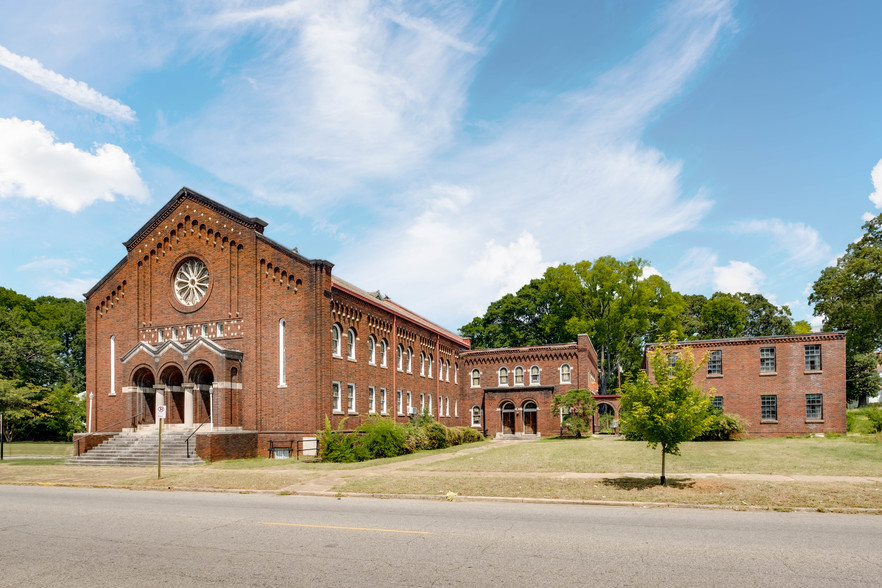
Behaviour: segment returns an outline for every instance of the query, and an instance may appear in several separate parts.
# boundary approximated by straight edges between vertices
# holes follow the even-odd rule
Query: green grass
[[[846,476],[882,476],[882,446],[875,437],[861,438],[842,437],[838,438],[758,439],[730,442],[693,442],[681,444],[681,456],[667,456],[667,473],[714,473],[839,475]],[[596,438],[586,439],[546,440],[497,448],[471,456],[461,456],[434,464],[413,465],[413,470],[447,472],[561,472],[590,473],[653,473],[661,469],[661,449],[650,449],[642,442],[600,440]]]
[[[48,456],[67,457],[72,455],[73,451],[73,447],[72,442],[22,442],[17,441],[9,443],[3,443],[4,457],[17,456]]]
[[[6,460],[5,458],[2,463],[5,465],[14,466],[30,466],[37,465],[41,466],[52,465],[59,465],[67,462],[67,458],[42,458],[38,457],[36,458],[19,458]]]

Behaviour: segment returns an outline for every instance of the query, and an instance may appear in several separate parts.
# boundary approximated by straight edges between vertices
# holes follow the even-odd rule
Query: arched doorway
[[[613,406],[607,403],[599,403],[597,410],[598,418],[595,432],[606,433],[614,433],[613,423],[615,419],[615,410]]]
[[[135,370],[132,376],[132,385],[138,388],[138,394],[136,400],[136,407],[132,415],[139,415],[136,420],[142,423],[155,423],[155,389],[154,391],[155,379],[153,373],[149,368],[143,366]]]
[[[190,381],[194,385],[195,403],[195,416],[194,424],[199,424],[211,420],[211,413],[213,406],[212,391],[212,385],[214,381],[214,373],[211,367],[203,362],[194,366],[191,370],[189,376]]]
[[[164,394],[162,398],[167,406],[167,413],[166,422],[169,424],[184,422],[184,405],[183,390],[182,386],[183,382],[183,374],[180,368],[175,365],[170,365],[163,370],[160,376],[160,380],[164,388]],[[156,401],[160,401],[159,396]]]
[[[503,434],[510,435],[515,434],[515,405],[509,401],[502,404],[502,422]]]
[[[537,428],[537,413],[538,409],[537,404],[533,401],[526,401],[523,406],[524,433],[532,435],[536,434]]]

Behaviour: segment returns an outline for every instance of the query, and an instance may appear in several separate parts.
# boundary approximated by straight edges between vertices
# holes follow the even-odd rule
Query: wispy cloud
[[[40,62],[34,59],[13,53],[4,47],[0,45],[0,66],[6,67],[45,89],[81,106],[104,116],[128,122],[134,122],[136,118],[135,112],[129,107],[90,88],[86,83],[68,78],[45,68]]]
[[[148,190],[130,157],[118,146],[110,144],[96,145],[91,153],[77,148],[71,143],[62,143],[38,121],[0,118],[0,198],[16,197],[31,198],[73,213],[98,200],[112,201],[116,195],[139,201],[147,200]]]
[[[822,263],[830,257],[830,247],[822,239],[816,229],[802,223],[796,222],[786,223],[778,219],[740,221],[735,224],[733,230],[738,233],[747,233],[764,234],[770,237],[777,247],[788,253],[788,262],[795,263],[806,266],[810,266]]]
[[[882,208],[882,160],[880,160],[874,167],[871,173],[871,177],[874,189],[874,192],[869,195],[870,200],[877,208]]]

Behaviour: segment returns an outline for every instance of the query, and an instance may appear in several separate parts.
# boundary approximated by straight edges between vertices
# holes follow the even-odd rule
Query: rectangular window
[[[812,344],[810,345],[805,345],[805,371],[819,371],[822,369],[821,356],[821,344]]]
[[[221,335],[222,337],[224,332],[223,327],[223,323],[217,323],[216,326],[216,335],[220,337]]]
[[[707,375],[723,375],[722,362],[722,350],[715,350],[710,352],[709,351],[707,362]]]
[[[712,403],[712,407],[718,409],[722,410],[723,408],[723,397],[721,396],[715,396],[713,399]]]
[[[341,390],[339,382],[333,382],[332,386],[333,394],[333,411],[337,413],[342,412],[341,397]]]
[[[412,403],[412,395],[411,391],[407,391],[407,411],[409,415],[413,406]]]
[[[776,347],[762,347],[760,350],[760,373],[772,373],[776,372]]]
[[[777,395],[761,395],[761,421],[777,421]]]
[[[806,419],[815,420],[823,420],[823,405],[822,394],[806,394]]]
[[[355,396],[355,385],[350,383],[348,386],[347,405],[349,413],[356,413]]]
[[[187,326],[186,329],[186,335],[188,340],[192,339],[193,337],[193,326]]]
[[[386,389],[381,387],[380,392],[380,410],[381,414],[387,414],[387,404]]]
[[[404,414],[403,396],[401,390],[396,390],[396,397],[397,411],[400,416]]]
[[[369,413],[376,413],[376,407],[375,388],[371,385],[368,390],[369,390]]]

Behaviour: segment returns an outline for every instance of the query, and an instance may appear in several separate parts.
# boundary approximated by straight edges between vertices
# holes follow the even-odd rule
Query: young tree
[[[672,341],[660,345],[648,354],[652,377],[643,371],[623,385],[621,399],[621,417],[622,427],[638,438],[645,440],[652,449],[661,444],[662,454],[662,469],[660,483],[666,485],[665,466],[666,454],[680,455],[680,443],[689,441],[702,434],[714,422],[711,408],[712,398],[694,384],[693,378],[704,362],[704,358],[696,365],[692,351],[688,346],[678,347]]]
[[[562,427],[575,432],[578,438],[584,432],[591,432],[592,426],[592,419],[597,409],[597,403],[593,396],[592,392],[586,389],[573,389],[564,394],[555,395],[553,400],[552,407],[553,412],[563,411]]]

